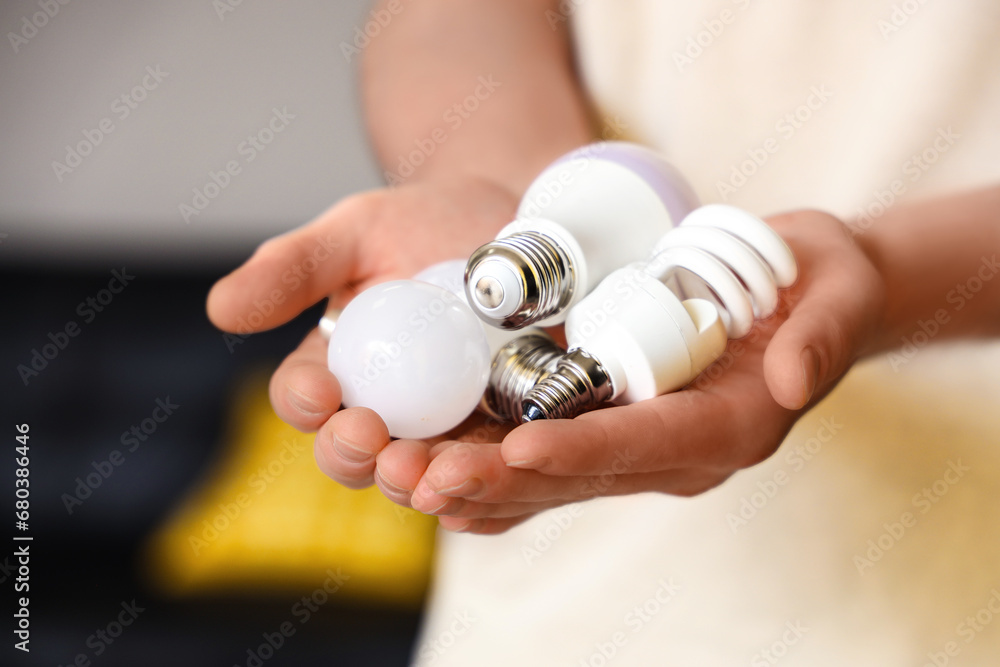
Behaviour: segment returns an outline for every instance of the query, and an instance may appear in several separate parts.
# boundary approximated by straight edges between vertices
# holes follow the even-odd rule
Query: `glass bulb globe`
[[[453,259],[444,261],[430,266],[413,276],[412,280],[426,282],[448,290],[457,296],[468,307],[468,301],[465,289],[465,277],[466,259]],[[531,330],[527,331],[508,330],[489,326],[481,321],[487,342],[489,346],[491,359],[495,358],[498,351],[516,338],[536,332]]]
[[[328,366],[340,383],[345,407],[369,407],[381,416],[393,438],[425,438],[443,433],[460,424],[477,406],[487,386],[491,362],[489,346],[479,319],[465,303],[445,288],[413,280],[398,280],[372,287],[354,298],[343,311],[332,334],[328,350]]]
[[[448,290],[465,301],[464,276],[467,260],[463,259],[453,259],[440,262],[427,267],[411,278],[416,281],[426,282]]]

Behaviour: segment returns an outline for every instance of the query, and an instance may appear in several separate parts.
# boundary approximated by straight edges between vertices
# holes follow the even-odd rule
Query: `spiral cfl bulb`
[[[488,386],[479,407],[481,411],[499,420],[521,423],[524,412],[524,402],[529,392],[542,380],[554,372],[565,351],[543,332],[539,331],[520,336],[512,340],[494,355]]]
[[[794,256],[782,239],[761,220],[733,206],[711,205],[699,208],[660,240],[650,261],[614,272],[570,312],[566,325],[569,352],[560,359],[555,370],[536,384],[523,401],[523,420],[570,418],[605,401],[632,403],[682,388],[696,377],[724,351],[728,337],[739,338],[749,333],[755,319],[772,316],[778,305],[777,289],[792,286],[798,274]]]
[[[466,269],[466,292],[470,306],[487,324],[504,329],[517,329],[536,323],[546,327],[564,322],[568,310],[615,268],[643,257],[652,244],[697,205],[697,198],[675,169],[650,149],[622,142],[601,142],[573,151],[554,162],[533,181],[522,198],[515,220],[500,231],[496,239],[473,252]]]
[[[609,373],[596,358],[582,348],[574,348],[558,358],[554,368],[529,391],[522,401],[521,422],[548,419],[571,418],[593,406],[597,406],[613,397],[614,391]]]

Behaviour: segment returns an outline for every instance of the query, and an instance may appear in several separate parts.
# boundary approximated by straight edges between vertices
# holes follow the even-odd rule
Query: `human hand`
[[[598,410],[570,420],[536,421],[508,432],[484,430],[432,445],[413,441],[393,441],[379,452],[375,479],[390,499],[438,516],[446,529],[480,533],[500,533],[541,510],[598,496],[656,491],[689,497],[717,486],[738,470],[754,465],[772,455],[800,415],[827,394],[877,336],[884,310],[885,286],[873,263],[838,219],[817,211],[800,211],[770,218],[769,222],[790,245],[800,266],[797,285],[782,293],[780,311],[766,321],[758,322],[748,337],[730,342],[724,355],[687,389],[635,404]]]
[[[390,189],[374,190],[347,198],[305,226],[265,242],[242,266],[216,283],[207,298],[208,317],[221,329],[242,334],[265,330],[287,322],[328,295],[333,305],[343,306],[358,292],[383,281],[410,277],[431,263],[468,255],[513,218],[519,199],[508,190],[481,179],[454,178],[434,181],[425,180]],[[303,432],[318,431],[315,448],[321,470],[346,486],[358,489],[372,484],[376,455],[390,440],[385,424],[373,411],[361,408],[339,411],[342,388],[327,368],[327,343],[314,329],[274,372],[269,387],[273,407],[281,419]]]

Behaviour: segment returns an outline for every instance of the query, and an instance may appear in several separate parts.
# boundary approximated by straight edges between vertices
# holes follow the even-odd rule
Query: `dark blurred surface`
[[[196,274],[147,273],[140,265],[97,267],[85,270],[0,270],[4,303],[0,347],[5,375],[0,427],[5,435],[1,507],[12,508],[16,424],[30,424],[31,494],[30,655],[14,650],[12,637],[16,571],[11,517],[0,562],[0,581],[7,601],[0,664],[69,665],[82,653],[95,665],[405,665],[419,620],[419,614],[357,605],[334,598],[283,642],[272,658],[256,661],[250,655],[291,616],[292,606],[308,589],[279,596],[248,591],[239,598],[163,598],[144,577],[141,558],[145,540],[200,478],[220,448],[229,402],[239,378],[252,370],[273,368],[316,322],[322,311],[319,305],[277,331],[253,336],[231,351],[204,315],[204,298],[212,282],[231,266]],[[70,515],[62,498],[117,447],[124,432],[151,415],[157,398],[182,406],[124,460],[121,474],[112,474]],[[132,599],[145,610],[109,645],[93,634],[113,622]],[[87,300],[107,289],[113,270],[136,276],[98,312]],[[55,357],[24,382],[19,364],[31,369],[33,350]],[[76,336],[61,337],[70,321],[80,326]]]

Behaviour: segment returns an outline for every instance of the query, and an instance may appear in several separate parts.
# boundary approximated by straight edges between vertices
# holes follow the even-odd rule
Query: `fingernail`
[[[308,415],[318,415],[324,413],[325,409],[310,398],[294,390],[288,388],[288,402],[297,410]]]
[[[466,505],[466,501],[461,498],[449,498],[444,504],[436,509],[432,514],[440,516],[445,515],[451,515],[459,513]]]
[[[431,510],[424,512],[429,515],[437,515],[441,512],[442,508],[443,510],[451,500],[450,498],[435,508]]]
[[[810,400],[815,390],[815,386],[819,375],[820,365],[819,356],[813,347],[806,347],[801,354],[801,358],[803,371],[804,405]]]
[[[458,512],[465,506],[466,502],[464,499],[458,498],[447,498],[445,501],[433,509],[425,512],[425,514],[441,516],[442,515],[450,515]]]
[[[391,493],[406,496],[410,494],[411,492],[387,481],[380,473],[376,467],[374,475],[377,479],[380,486],[385,490]]]
[[[452,529],[452,532],[459,533],[463,533],[474,532],[477,530],[479,530],[484,523],[484,520],[480,519],[476,519],[466,523],[462,527],[458,528]]]
[[[354,463],[365,463],[373,459],[374,455],[370,452],[364,450],[334,434],[333,437],[333,447],[339,456],[349,462]]]
[[[534,459],[529,459],[507,462],[506,465],[513,468],[537,470],[549,465],[551,462],[551,457],[539,457]]]
[[[461,484],[443,489],[438,490],[437,493],[441,495],[456,497],[468,497],[480,494],[484,488],[484,484],[482,480],[478,478],[470,478]]]

